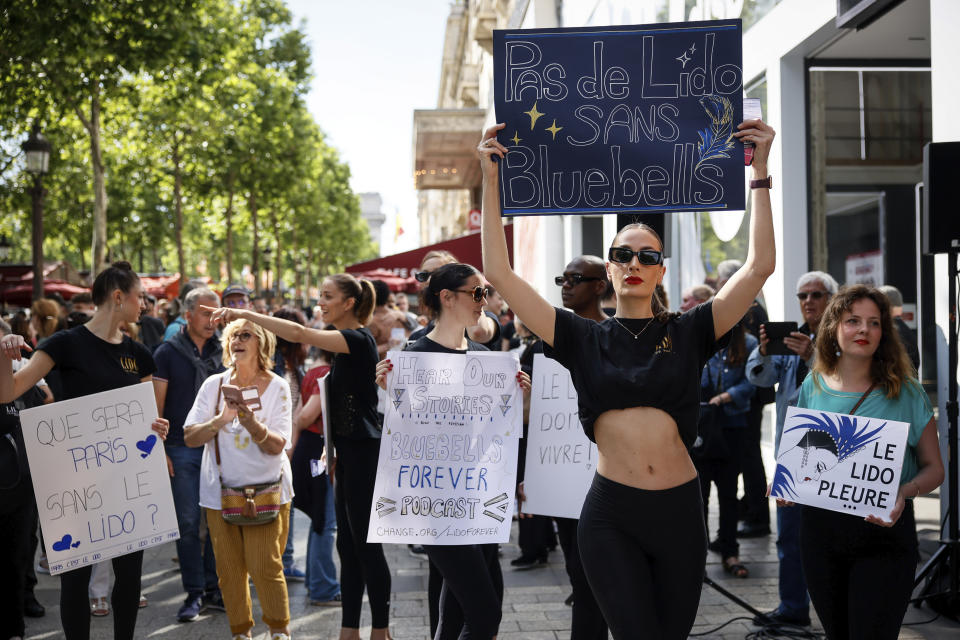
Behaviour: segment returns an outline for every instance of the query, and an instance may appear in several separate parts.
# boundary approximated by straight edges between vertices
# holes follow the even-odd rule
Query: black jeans
[[[111,559],[114,572],[114,585],[111,595],[111,614],[113,621],[115,640],[131,640],[134,636],[141,589],[141,576],[143,551],[138,551]],[[67,640],[88,640],[90,635],[90,620],[91,614],[88,596],[88,587],[93,565],[89,565],[61,574],[60,613],[62,626]]]
[[[638,489],[617,483],[597,474],[586,497],[578,527],[578,540],[585,573],[605,619],[615,640],[634,640],[640,632],[645,640],[678,640],[687,638],[696,618],[706,563],[707,541],[699,483],[696,478],[679,486],[659,491]]]
[[[718,539],[721,555],[724,559],[738,555],[739,548],[736,536],[738,515],[737,490],[737,480],[740,472],[739,455],[742,441],[745,435],[745,427],[721,427],[721,434],[728,453],[725,457],[697,461],[696,465],[699,477],[705,522],[707,518],[712,482],[717,488],[719,515]]]
[[[537,515],[529,517],[520,518],[518,522],[518,545],[521,551],[521,556],[525,558],[546,559],[551,546],[555,546],[552,520],[549,516]]]
[[[34,559],[30,551],[31,544],[30,539],[37,526],[37,511],[33,499],[33,491],[28,477],[24,486],[20,486],[13,490],[0,493],[3,498],[3,503],[0,507],[0,519],[4,523],[0,528],[0,548],[4,549],[0,555],[0,638],[4,639],[25,634],[24,619],[24,594],[33,590],[26,588],[25,577],[29,566]]]
[[[744,495],[741,502],[740,519],[753,526],[762,527],[770,527],[770,507],[766,492],[767,482],[761,449],[763,405],[754,397],[747,415],[747,426],[740,444],[740,455],[741,473],[743,477]]]
[[[571,640],[606,640],[608,636],[608,628],[584,572],[577,535],[578,519],[556,518],[559,542],[564,554],[566,571],[570,580],[573,592]]]
[[[793,507],[801,509],[800,542],[803,567],[810,596],[829,640],[893,640],[897,638],[913,588],[915,570],[919,559],[912,499],[907,501],[902,515],[893,527],[887,528],[866,522],[862,517],[813,507]]]
[[[439,601],[440,619],[434,636],[435,640],[488,640],[497,634],[501,617],[501,608],[504,588],[498,553],[498,544],[479,545],[431,545],[425,547],[428,556],[443,577],[442,588]]]
[[[338,530],[336,545],[341,565],[342,628],[359,628],[364,589],[366,588],[371,610],[373,628],[386,628],[389,623],[391,577],[381,543],[366,543],[378,462],[380,441],[376,439],[354,440],[342,438],[336,441],[335,502]]]

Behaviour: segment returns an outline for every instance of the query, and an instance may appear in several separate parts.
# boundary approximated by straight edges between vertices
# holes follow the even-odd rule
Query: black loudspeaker
[[[953,191],[960,177],[960,142],[927,143],[923,150],[923,186],[922,235],[922,252],[927,255],[932,254],[947,253],[954,241],[960,242],[960,200]]]
[[[629,224],[634,223],[643,223],[653,228],[663,241],[663,253],[664,257],[670,257],[670,240],[668,236],[666,220],[666,215],[679,215],[677,214],[653,213],[633,213],[629,214],[617,213],[617,230]]]

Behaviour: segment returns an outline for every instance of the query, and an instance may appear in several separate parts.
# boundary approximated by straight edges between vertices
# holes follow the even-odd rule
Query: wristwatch
[[[768,189],[772,189],[773,183],[772,176],[768,175],[766,178],[755,180],[750,180],[750,188],[753,189],[763,188]]]

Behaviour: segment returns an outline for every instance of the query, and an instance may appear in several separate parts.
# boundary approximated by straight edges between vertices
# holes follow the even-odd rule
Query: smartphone
[[[798,355],[794,351],[788,348],[783,341],[783,338],[788,336],[793,332],[799,331],[797,322],[767,322],[764,326],[767,337],[769,341],[766,347],[766,351],[767,355]]]
[[[760,99],[752,98],[743,98],[743,121],[762,119],[762,109]],[[748,141],[744,141],[744,162],[747,166],[752,165],[754,144]]]
[[[261,407],[259,392],[256,386],[252,386],[240,388],[234,385],[223,385],[222,390],[223,396],[239,404],[244,404],[252,411],[258,411]]]

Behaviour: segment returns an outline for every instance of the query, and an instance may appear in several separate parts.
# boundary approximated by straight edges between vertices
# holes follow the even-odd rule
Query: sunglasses
[[[576,286],[586,281],[596,281],[603,280],[603,278],[597,277],[588,277],[578,273],[572,273],[574,274],[556,276],[554,280],[557,286],[562,286],[566,283],[569,282],[571,286]]]
[[[419,271],[413,276],[417,282],[423,283],[427,282],[430,278],[432,272],[426,271]]]
[[[249,341],[255,334],[251,333],[253,332],[246,331],[236,333],[231,336],[231,341],[236,340],[241,343],[245,343]]]
[[[643,249],[638,251],[634,251],[626,247],[611,247],[608,251],[608,259],[612,262],[624,264],[629,264],[636,255],[639,264],[649,266],[662,264],[663,259],[662,252],[650,249]]]
[[[827,295],[825,292],[819,291],[815,291],[811,292],[798,292],[797,297],[801,302],[806,301],[808,296],[814,300],[818,300],[822,298]]]
[[[472,289],[467,290],[461,289],[456,289],[451,291],[472,294],[473,302],[479,302],[485,298],[492,296],[493,290],[491,286],[477,286]]]

